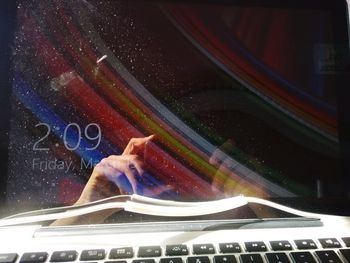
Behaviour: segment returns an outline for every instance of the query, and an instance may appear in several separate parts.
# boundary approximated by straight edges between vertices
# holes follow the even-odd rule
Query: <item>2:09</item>
[[[95,123],[89,123],[83,130],[78,123],[69,123],[64,129],[63,134],[60,134],[62,137],[64,145],[67,150],[74,151],[78,149],[81,145],[83,139],[85,138],[95,143],[90,147],[85,147],[85,150],[96,150],[101,142],[102,137],[102,133],[101,129],[99,125]],[[36,141],[33,146],[33,151],[48,151],[50,148],[40,146],[49,136],[52,130],[51,126],[46,123],[39,123],[34,127],[41,127],[41,126],[46,128],[46,133]],[[75,133],[76,140],[72,143],[71,134]],[[91,137],[91,131],[97,134]]]

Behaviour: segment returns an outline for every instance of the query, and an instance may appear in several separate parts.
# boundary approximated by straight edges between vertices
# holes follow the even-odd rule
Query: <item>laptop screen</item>
[[[167,1],[104,1],[82,0],[78,1],[18,1],[16,27],[11,48],[12,80],[8,160],[4,195],[7,210],[12,212],[73,204],[89,191],[88,202],[115,195],[132,193],[169,200],[194,201],[214,200],[241,194],[266,198],[292,198],[296,197],[325,198],[344,196],[349,192],[348,180],[343,168],[342,131],[339,123],[343,113],[339,105],[339,93],[344,87],[339,79],[346,73],[348,60],[348,43],[346,27],[337,25],[339,18],[333,7],[322,5],[254,3]]]

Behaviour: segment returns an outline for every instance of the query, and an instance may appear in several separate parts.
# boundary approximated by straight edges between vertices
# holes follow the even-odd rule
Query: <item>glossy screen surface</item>
[[[332,14],[325,9],[248,7],[219,4],[200,4],[142,1],[81,1],[20,1],[17,11],[17,26],[12,52],[14,78],[13,83],[7,197],[8,207],[43,207],[72,204],[78,199],[96,164],[108,156],[122,154],[130,139],[155,135],[142,154],[146,170],[137,180],[137,192],[143,195],[176,200],[211,200],[240,194],[263,197],[331,196],[341,183],[339,164],[339,143],[337,119],[336,79],[342,46],[333,42]],[[122,192],[130,194],[133,190],[126,176],[120,176],[118,186]]]

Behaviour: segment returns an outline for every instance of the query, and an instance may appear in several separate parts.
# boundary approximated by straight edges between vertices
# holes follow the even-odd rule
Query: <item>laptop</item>
[[[80,0],[76,1],[1,1],[1,104],[0,263],[88,262],[129,263],[276,263],[350,262],[350,161],[349,58],[349,22],[348,1],[225,1],[113,1]]]

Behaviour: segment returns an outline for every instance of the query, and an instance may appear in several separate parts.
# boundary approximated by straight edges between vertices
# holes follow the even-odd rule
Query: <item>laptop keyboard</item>
[[[164,247],[158,246],[124,247],[109,249],[91,249],[80,251],[73,250],[57,251],[50,254],[44,251],[36,252],[27,252],[20,255],[16,253],[6,253],[0,254],[0,263],[29,263],[60,262],[76,262],[91,263],[95,262],[112,263],[319,263],[339,263],[344,262],[350,263],[350,237],[340,239],[332,238],[326,238],[315,240],[311,239],[287,240],[279,240],[267,242],[260,241],[246,242],[240,242],[212,244],[196,244],[190,245],[180,244],[168,245]]]

